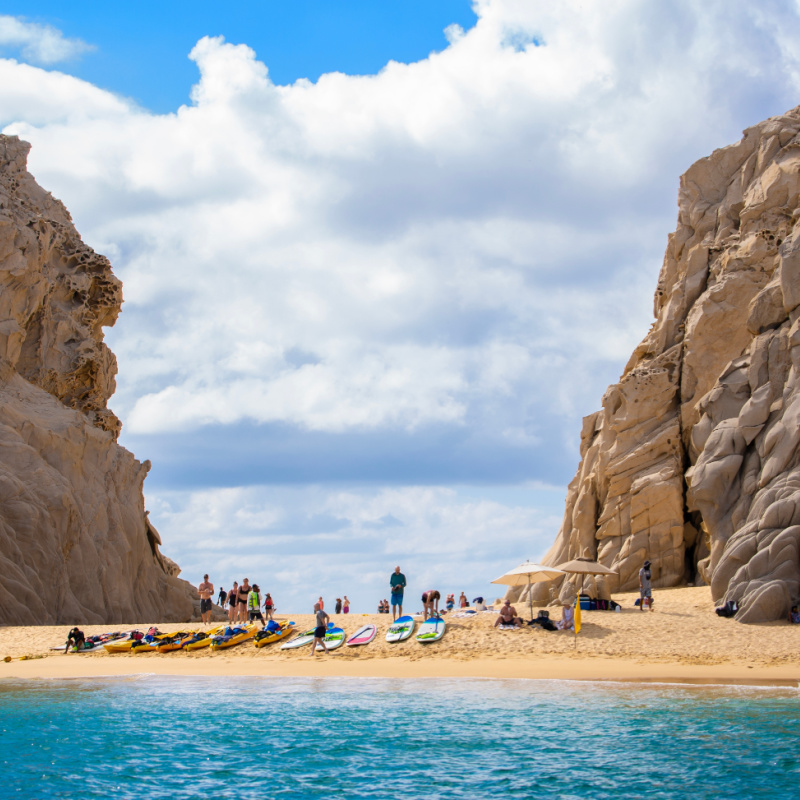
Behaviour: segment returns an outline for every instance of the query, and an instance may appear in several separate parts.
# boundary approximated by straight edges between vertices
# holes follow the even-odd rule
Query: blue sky
[[[675,226],[678,177],[696,159],[737,140],[743,128],[798,104],[800,21],[795,3],[679,0],[668,5],[638,0],[480,0],[474,2],[425,2],[212,4],[5,4],[0,21],[0,128],[33,142],[29,166],[41,184],[66,203],[85,241],[109,257],[124,285],[123,314],[106,336],[121,368],[111,406],[124,422],[121,443],[154,465],[145,485],[146,500],[167,552],[195,583],[206,569],[222,584],[247,575],[269,589],[285,609],[302,609],[317,596],[349,595],[356,610],[372,610],[395,563],[403,565],[414,593],[429,588],[496,596],[488,581],[526,558],[541,558],[559,528],[567,485],[577,467],[581,417],[594,411],[651,323],[652,300],[667,236]]]

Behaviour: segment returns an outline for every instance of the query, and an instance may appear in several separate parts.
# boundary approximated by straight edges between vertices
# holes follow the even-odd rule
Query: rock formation
[[[633,354],[619,382],[604,393],[601,410],[583,420],[580,467],[569,487],[563,524],[543,563],[555,565],[571,558],[589,556],[618,572],[605,586],[612,591],[638,589],[638,570],[646,557],[653,562],[654,587],[694,582],[709,583],[716,602],[739,601],[739,621],[752,622],[782,618],[800,594],[800,239],[800,108],[746,130],[742,140],[697,162],[680,179],[678,228],[669,238],[655,296],[655,324]],[[548,588],[540,583],[533,591],[537,602],[548,599]]]
[[[122,424],[105,405],[115,388],[116,359],[103,342],[103,326],[113,325],[121,308],[122,288],[107,260],[83,244],[64,206],[38,186],[25,167],[29,145],[15,138],[0,135],[0,624],[107,623],[190,620],[199,601],[192,586],[178,578],[179,567],[159,552],[160,536],[148,520],[141,488],[149,467],[115,442]]]

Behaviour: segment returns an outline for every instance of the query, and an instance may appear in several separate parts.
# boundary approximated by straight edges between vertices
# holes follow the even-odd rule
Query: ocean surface
[[[436,799],[558,798],[584,800],[599,798],[797,798],[800,794],[800,693],[794,689],[776,689],[505,680],[390,679],[170,678],[143,675],[124,679],[0,682],[0,757],[4,797],[49,798],[324,798]]]

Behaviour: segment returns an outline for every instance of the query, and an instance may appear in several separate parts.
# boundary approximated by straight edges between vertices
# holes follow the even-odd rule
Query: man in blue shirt
[[[404,589],[406,585],[406,579],[399,566],[396,566],[394,572],[390,577],[391,600],[393,620],[402,615],[402,605]],[[395,610],[399,608],[399,613]]]

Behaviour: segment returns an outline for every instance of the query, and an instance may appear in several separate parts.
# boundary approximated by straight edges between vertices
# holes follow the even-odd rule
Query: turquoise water
[[[448,798],[558,798],[588,800],[596,798],[797,798],[800,794],[800,766],[797,756],[800,692],[784,690],[485,680],[292,679],[278,678],[173,678],[139,676],[123,680],[0,682],[0,751],[4,797],[49,798],[361,798]]]

